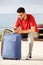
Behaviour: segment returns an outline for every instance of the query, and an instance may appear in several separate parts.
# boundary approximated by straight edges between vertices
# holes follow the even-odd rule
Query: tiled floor
[[[29,44],[27,42],[23,42],[22,40],[21,49],[22,47],[21,52],[22,56],[21,60],[4,60],[1,58],[1,54],[0,57],[0,65],[43,65],[43,41],[35,41],[33,46],[32,57],[30,60],[25,60],[26,58],[27,53],[28,55],[29,48]],[[0,50],[1,50],[1,41],[0,43]],[[1,51],[0,51],[0,52],[1,52]]]

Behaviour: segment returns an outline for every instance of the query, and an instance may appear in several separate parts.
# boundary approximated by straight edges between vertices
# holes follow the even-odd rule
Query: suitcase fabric
[[[21,57],[21,35],[19,34],[11,33],[9,34],[5,34],[3,37],[3,47],[2,54],[2,58],[3,58],[6,59],[4,58],[13,59],[20,59]]]

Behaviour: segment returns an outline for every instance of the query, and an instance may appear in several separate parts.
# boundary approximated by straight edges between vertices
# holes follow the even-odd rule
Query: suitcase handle
[[[1,42],[1,55],[2,57],[3,45],[3,36],[7,33],[5,32],[11,33],[9,32],[13,32],[13,31],[9,29],[5,29],[2,35]]]
[[[9,29],[5,29],[3,33],[3,35],[7,33],[13,32],[13,31]]]

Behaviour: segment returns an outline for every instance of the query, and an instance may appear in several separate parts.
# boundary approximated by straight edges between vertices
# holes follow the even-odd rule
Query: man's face
[[[22,20],[24,20],[25,14],[26,13],[18,13],[18,17]]]

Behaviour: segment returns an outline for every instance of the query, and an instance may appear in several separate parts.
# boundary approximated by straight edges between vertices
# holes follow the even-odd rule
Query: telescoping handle
[[[9,29],[5,29],[3,33],[3,35],[8,33],[13,32],[13,31]]]

